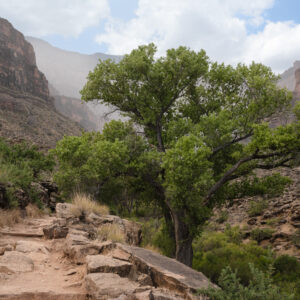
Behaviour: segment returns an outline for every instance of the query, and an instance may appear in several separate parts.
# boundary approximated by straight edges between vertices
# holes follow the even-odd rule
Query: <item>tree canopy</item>
[[[103,103],[112,105],[123,114],[130,118],[130,122],[114,121],[106,126],[102,134],[86,134],[81,137],[69,137],[58,143],[56,153],[63,170],[56,175],[60,182],[72,181],[75,175],[79,184],[91,186],[100,194],[115,186],[114,192],[126,193],[136,200],[142,200],[148,203],[155,202],[159,204],[163,213],[170,237],[174,239],[176,245],[175,258],[189,266],[192,262],[192,242],[216,204],[241,194],[241,189],[236,187],[247,181],[247,188],[243,189],[243,195],[251,191],[252,182],[259,180],[255,176],[254,169],[270,169],[280,166],[289,166],[299,151],[299,121],[272,129],[268,123],[273,115],[288,108],[292,96],[286,89],[280,89],[276,86],[277,78],[268,67],[254,63],[249,66],[239,64],[235,67],[211,62],[203,50],[196,52],[184,47],[168,50],[165,57],[155,58],[156,48],[153,44],[138,47],[118,63],[108,60],[99,62],[94,71],[89,74],[87,83],[81,92],[83,101],[98,100]]]

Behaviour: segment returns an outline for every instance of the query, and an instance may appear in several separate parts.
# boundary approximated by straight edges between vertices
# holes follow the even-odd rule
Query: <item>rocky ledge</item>
[[[116,216],[101,216],[91,213],[83,219],[74,217],[71,204],[56,204],[56,217],[46,217],[42,219],[30,220],[21,225],[16,225],[12,228],[3,229],[0,233],[0,299],[48,299],[100,299],[138,300],[205,299],[200,296],[196,296],[194,292],[199,288],[208,287],[211,283],[204,275],[176,261],[149,250],[137,247],[141,241],[141,228],[137,223],[122,219]],[[108,224],[117,225],[124,236],[125,244],[97,238],[98,229]]]

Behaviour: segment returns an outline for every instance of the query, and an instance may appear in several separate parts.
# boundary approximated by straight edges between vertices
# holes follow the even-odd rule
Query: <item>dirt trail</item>
[[[22,270],[16,271],[7,263],[0,271],[0,299],[13,299],[17,300],[38,299],[48,300],[61,299],[79,300],[84,299],[86,295],[83,282],[84,273],[85,271],[84,266],[78,266],[71,263],[68,259],[64,258],[62,249],[63,245],[63,240],[46,240],[42,237],[43,233],[42,228],[52,223],[53,218],[49,217],[39,219],[27,219],[21,224],[17,224],[11,228],[2,229],[0,235],[0,249],[6,249],[5,255],[15,253],[17,258],[20,256],[20,262],[18,266],[22,268],[23,258],[25,263],[28,261],[24,257],[27,257],[33,261],[33,271],[27,271]],[[1,268],[1,259],[0,261],[0,270]]]

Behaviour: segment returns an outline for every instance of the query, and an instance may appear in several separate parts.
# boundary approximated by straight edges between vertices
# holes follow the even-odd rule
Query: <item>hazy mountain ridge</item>
[[[122,56],[109,55],[101,53],[97,53],[89,55],[65,50],[55,47],[43,40],[31,37],[25,37],[33,46],[35,50],[37,59],[37,64],[47,77],[51,86],[50,94],[55,97],[55,105],[58,111],[75,121],[79,122],[86,130],[100,130],[105,122],[104,114],[110,109],[103,105],[97,105],[82,103],[80,99],[81,97],[79,92],[86,82],[86,78],[89,72],[93,70],[99,61],[99,59],[103,60],[110,59],[117,61],[121,60]]]

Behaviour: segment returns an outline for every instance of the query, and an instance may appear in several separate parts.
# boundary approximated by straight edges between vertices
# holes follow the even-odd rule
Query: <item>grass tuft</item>
[[[84,194],[80,193],[76,193],[73,198],[72,201],[73,207],[72,205],[71,212],[72,214],[77,217],[86,216],[91,213],[94,213],[100,215],[105,215],[109,214],[109,209],[106,205],[102,205],[93,200],[91,196],[89,195]]]
[[[25,209],[26,209],[26,216],[29,218],[39,218],[43,216],[44,215],[43,211],[39,209],[36,205],[30,203],[30,204],[27,205]]]
[[[105,241],[109,240],[114,242],[125,243],[125,235],[124,233],[118,224],[104,224],[98,228],[97,235],[98,239],[101,241]]]
[[[0,228],[2,227],[11,226],[17,223],[20,223],[22,219],[21,214],[19,209],[12,209],[8,210],[0,210]]]

